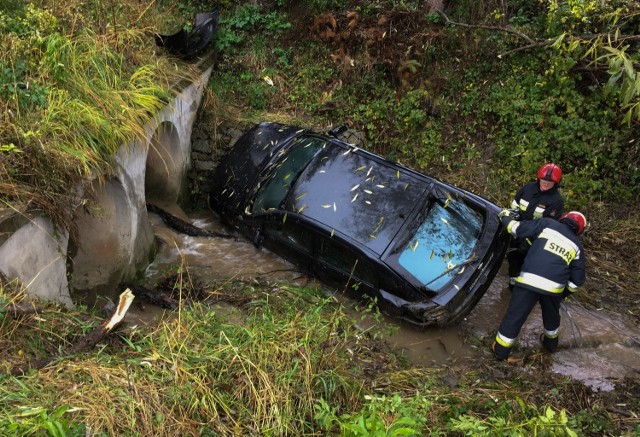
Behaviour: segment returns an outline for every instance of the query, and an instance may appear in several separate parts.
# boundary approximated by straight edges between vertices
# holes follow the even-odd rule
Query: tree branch
[[[476,28],[490,30],[495,30],[513,34],[525,40],[531,45],[537,44],[534,40],[527,35],[523,33],[513,29],[509,27],[493,26],[481,25],[474,25],[463,23],[455,22],[449,19],[449,17],[441,10],[437,9],[437,12],[442,15],[445,20],[447,24],[452,25],[469,28]]]
[[[126,289],[121,295],[117,306],[109,319],[103,321],[101,324],[62,354],[55,355],[44,358],[31,363],[26,363],[14,367],[10,373],[14,376],[21,376],[27,373],[31,369],[41,369],[57,359],[67,355],[74,355],[89,350],[114,328],[118,324],[122,321],[134,297],[130,290]]]
[[[450,20],[448,16],[441,10],[436,10],[445,20],[447,24],[457,26],[468,28],[474,28],[504,32],[518,36],[528,42],[528,44],[500,54],[497,57],[501,59],[511,54],[522,51],[534,48],[548,46],[555,43],[558,39],[535,40],[523,33],[509,27],[481,25],[475,25],[457,22]],[[618,35],[612,42],[610,39],[614,32],[606,33],[570,36],[568,34],[565,38],[570,41],[579,41],[592,42],[599,38],[609,38],[609,44],[616,42],[620,43],[627,42],[633,42],[640,41],[640,35]]]

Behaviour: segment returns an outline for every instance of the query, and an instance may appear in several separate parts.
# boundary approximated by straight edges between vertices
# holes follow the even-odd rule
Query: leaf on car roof
[[[365,193],[370,195],[374,193],[370,190],[366,189],[362,191],[366,192]]]
[[[382,188],[380,189],[385,188],[385,186],[381,184],[377,184],[376,187],[378,188]]]
[[[373,166],[371,166],[368,171],[366,175],[368,177],[370,174],[373,168]]]
[[[335,233],[335,231],[336,230],[332,229],[330,235],[330,237],[333,237]]]
[[[285,213],[283,217],[282,223],[284,224],[286,222],[287,214],[289,213]]]
[[[365,169],[367,167],[365,166],[361,166],[357,168],[356,167],[356,171],[361,171]]]
[[[384,217],[380,217],[377,225],[373,232],[373,233],[377,233],[380,228],[382,225],[384,221]]]
[[[401,178],[400,177],[400,171],[398,170],[397,169],[396,174],[397,179]]]
[[[431,260],[435,255],[435,251],[433,248],[429,258]]]
[[[307,195],[306,191],[305,193],[303,193],[295,197],[295,200],[298,200],[306,196]]]
[[[353,197],[351,201],[352,204],[357,198],[359,194],[357,192]]]
[[[330,204],[324,204],[320,206],[323,206],[321,207],[326,209],[328,208],[331,208],[332,205]]]
[[[337,210],[335,201],[333,204],[333,208],[334,212]]]
[[[369,200],[365,200],[365,203],[369,205],[371,205],[371,202]]]
[[[344,156],[348,154],[351,153],[351,149],[348,149],[341,155]]]
[[[297,212],[300,213],[305,209],[307,205],[303,205],[303,206],[299,208]]]
[[[377,238],[374,234],[370,234],[369,237],[372,239],[376,239]]]
[[[419,245],[419,240],[416,240],[412,246],[410,248],[411,251],[414,252],[415,252]]]
[[[445,223],[446,226],[449,227],[449,225],[448,221],[444,218],[441,217],[440,220],[444,223]]]
[[[353,191],[357,189],[360,185],[361,184],[356,184],[356,185],[352,187],[350,191],[352,192]]]

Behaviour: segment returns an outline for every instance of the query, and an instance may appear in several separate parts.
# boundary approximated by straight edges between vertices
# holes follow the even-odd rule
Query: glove
[[[561,297],[565,300],[566,300],[571,296],[574,294],[567,288],[565,288],[561,294]]]
[[[519,221],[520,219],[520,211],[516,209],[502,209],[498,215],[499,220],[500,219],[501,221],[503,217],[508,217],[512,219],[513,220]]]

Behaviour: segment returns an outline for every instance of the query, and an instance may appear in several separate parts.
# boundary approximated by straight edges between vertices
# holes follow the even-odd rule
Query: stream
[[[612,391],[616,380],[626,376],[640,378],[640,329],[620,315],[596,309],[588,309],[580,303],[580,292],[589,292],[587,287],[577,293],[577,297],[563,304],[559,350],[551,356],[551,371],[570,376],[595,390]],[[250,242],[243,240],[197,237],[180,234],[165,225],[157,214],[149,213],[156,238],[161,242],[156,258],[148,267],[145,274],[150,284],[182,262],[193,276],[204,282],[216,280],[262,278],[268,281],[307,284],[309,279],[292,265],[265,249],[257,249]],[[354,316],[362,330],[372,329],[385,335],[385,341],[415,365],[441,365],[464,359],[472,359],[479,354],[477,347],[464,341],[469,334],[482,338],[493,336],[508,304],[509,294],[505,264],[486,293],[475,308],[459,325],[447,328],[419,330],[389,318],[376,319],[362,315],[356,302],[334,293],[347,312]],[[200,228],[223,233],[228,233],[211,211],[197,211],[187,215],[175,205],[157,205],[170,213]],[[518,339],[522,354],[539,350],[539,336],[542,331],[541,313],[537,306],[525,324]],[[164,315],[164,310],[146,304],[144,308],[132,308],[131,316],[139,322],[149,323]]]

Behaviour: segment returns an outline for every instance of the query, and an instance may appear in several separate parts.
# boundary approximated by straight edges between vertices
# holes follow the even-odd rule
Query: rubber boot
[[[539,338],[542,346],[543,350],[549,353],[554,353],[557,349],[558,344],[559,340],[556,336],[556,338],[549,338],[544,335],[544,333],[542,333]]]
[[[494,355],[498,361],[502,361],[507,359],[509,355],[510,351],[510,349],[503,346],[494,341],[492,346],[491,348]]]

